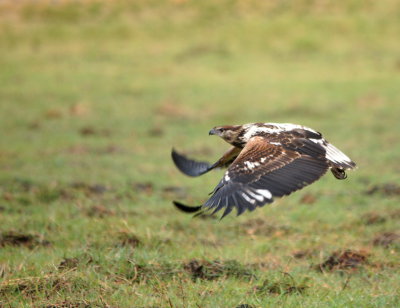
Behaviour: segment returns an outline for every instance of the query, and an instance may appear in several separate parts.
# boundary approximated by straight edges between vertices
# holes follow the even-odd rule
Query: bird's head
[[[242,126],[240,125],[235,125],[233,126],[228,125],[224,126],[219,126],[215,127],[209,131],[209,135],[216,135],[220,137],[226,141],[227,142],[232,144],[236,142],[238,138],[238,137],[242,130]]]

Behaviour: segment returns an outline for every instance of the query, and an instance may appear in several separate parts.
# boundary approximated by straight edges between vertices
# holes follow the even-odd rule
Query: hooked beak
[[[214,128],[209,131],[209,135],[216,135],[216,131]]]

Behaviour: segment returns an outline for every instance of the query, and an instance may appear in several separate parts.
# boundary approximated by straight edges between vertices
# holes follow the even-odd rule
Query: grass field
[[[398,1],[243,1],[174,1],[81,1],[0,1],[0,307],[400,307],[400,302],[400,138],[400,20],[400,5]],[[172,146],[198,159],[215,160],[229,147],[220,138],[207,136],[212,126],[250,122],[292,122],[314,127],[358,163],[359,168],[344,181],[337,181],[330,173],[311,186],[254,212],[223,219],[192,219],[173,208],[171,200],[180,200],[190,204],[201,204],[219,180],[222,170],[194,179],[185,178],[174,166],[169,156]]]

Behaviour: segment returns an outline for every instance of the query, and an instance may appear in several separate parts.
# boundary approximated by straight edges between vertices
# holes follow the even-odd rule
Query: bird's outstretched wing
[[[236,208],[238,216],[246,210],[252,211],[257,207],[262,206],[273,201],[273,197],[279,197],[287,195],[308,185],[319,179],[328,169],[329,165],[325,157],[321,156],[314,156],[285,148],[279,143],[269,143],[267,139],[257,136],[251,138],[235,160],[233,161],[221,180],[214,190],[212,195],[209,199],[203,206],[203,210],[212,210],[214,213],[224,208],[225,209],[222,218]]]
[[[215,168],[220,168],[229,166],[236,158],[242,149],[235,147],[231,147],[215,164],[210,164],[207,162],[197,161],[190,159],[183,155],[178,153],[173,148],[171,155],[174,162],[176,166],[180,171],[186,175],[193,177],[199,176],[206,173],[211,170]]]
[[[331,162],[331,166],[343,169],[343,170],[356,168],[356,165],[351,159],[325,139],[324,139],[320,133],[315,133],[302,129],[296,129],[284,133],[281,139],[282,146],[287,149],[299,152],[303,154],[307,154],[313,157],[317,157],[324,156],[327,160]]]

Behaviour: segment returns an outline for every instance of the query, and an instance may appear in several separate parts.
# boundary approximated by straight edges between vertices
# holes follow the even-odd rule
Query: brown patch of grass
[[[308,258],[314,255],[315,253],[316,252],[308,249],[304,249],[302,250],[296,250],[292,252],[292,256],[297,259],[301,259]]]
[[[137,192],[147,194],[145,195],[149,195],[153,194],[154,189],[154,185],[150,182],[137,182],[132,184],[132,188]]]
[[[108,145],[103,147],[97,148],[99,149],[94,150],[94,153],[99,154],[108,155],[106,154],[111,154],[120,153],[124,152],[124,149],[118,146],[111,144]]]
[[[369,188],[366,192],[367,195],[380,194],[388,196],[396,196],[400,195],[400,185],[399,185],[396,183],[385,183],[383,184],[375,185]]]
[[[12,201],[15,200],[21,203],[26,205],[31,203],[35,200],[44,203],[50,203],[57,200],[61,198],[67,199],[71,199],[73,197],[70,193],[69,189],[60,185],[57,182],[46,185],[34,183],[30,181],[22,179],[15,179],[10,181],[3,184],[6,190],[3,194],[3,198],[8,201]]]
[[[361,222],[366,225],[381,224],[385,222],[386,222],[387,218],[384,216],[376,212],[371,212],[364,214],[361,218]]]
[[[97,148],[90,147],[86,145],[82,144],[78,144],[69,147],[66,150],[67,153],[77,155],[93,154],[110,155],[108,154],[120,153],[124,152],[124,149],[112,144]]]
[[[64,270],[73,269],[77,268],[77,267],[79,263],[79,259],[77,258],[64,258],[60,263],[58,267],[58,270]]]
[[[27,125],[27,127],[28,129],[33,130],[39,130],[42,126],[40,122],[38,121],[33,121],[31,122]]]
[[[274,236],[278,237],[289,234],[291,232],[291,228],[287,226],[283,226],[272,224],[263,219],[259,218],[254,218],[256,219],[251,219],[241,224],[239,227],[242,233],[253,236],[253,235]]]
[[[400,219],[400,209],[395,209],[397,210],[390,211],[388,214],[391,219]]]
[[[49,308],[88,308],[93,307],[92,303],[89,302],[85,300],[79,301],[72,301],[67,300],[60,302],[44,306],[44,307]]]
[[[164,134],[164,129],[159,126],[156,126],[152,127],[152,128],[148,130],[148,135],[151,137],[162,137]]]
[[[76,144],[78,145],[74,145],[67,148],[66,151],[67,153],[75,155],[82,155],[87,154],[91,152],[92,152],[91,148],[86,145],[80,144]]]
[[[189,273],[191,277],[194,281],[198,279],[205,280],[214,280],[223,277],[230,277],[243,278],[250,279],[254,277],[252,270],[242,265],[238,262],[234,260],[230,260],[222,262],[217,260],[211,262],[203,260],[197,260],[195,259],[183,264],[183,267],[186,272]]]
[[[74,277],[67,277],[72,272],[68,271],[56,275],[52,274],[39,277],[29,277],[5,280],[0,283],[0,297],[7,297],[8,295],[17,293],[24,297],[29,297],[30,299],[34,299],[39,295],[37,293],[46,292],[47,296],[58,293],[61,291],[68,293],[72,293],[75,291],[81,292],[82,289],[88,289],[89,285],[82,278]]]
[[[4,192],[2,197],[4,197],[2,198],[6,201],[12,201],[14,198],[13,194],[9,192]]]
[[[202,238],[198,240],[198,242],[205,246],[217,247],[221,247],[222,246],[224,242],[221,240],[212,239],[208,238]]]
[[[7,201],[11,201],[15,200],[26,205],[39,201],[41,203],[51,203],[60,199],[67,200],[71,200],[76,198],[78,192],[83,192],[88,197],[102,195],[110,189],[102,184],[93,184],[93,185],[81,182],[76,182],[69,184],[52,183],[47,185],[28,183],[18,181],[4,184],[8,186],[6,191],[1,196]]]
[[[400,243],[400,234],[392,232],[385,232],[381,234],[376,236],[372,242],[374,246],[382,246],[386,248],[388,248],[392,245],[395,244]]]
[[[63,117],[63,112],[61,110],[57,109],[50,109],[45,112],[45,117],[49,119],[58,119]]]
[[[10,232],[3,232],[0,236],[0,247],[11,246],[21,246],[26,247],[30,249],[32,249],[39,246],[49,246],[50,242],[46,240],[45,240],[39,236],[31,234],[18,233],[13,231],[8,231]]]
[[[124,273],[127,279],[131,280],[132,282],[137,283],[145,282],[149,280],[156,279],[163,280],[170,279],[174,276],[178,275],[181,271],[176,265],[168,263],[158,264],[154,264],[143,263],[139,264],[134,264],[133,269]]]
[[[71,106],[70,105],[69,111],[71,115],[76,116],[83,116],[88,114],[89,112],[89,107],[81,103],[77,103]]]
[[[300,200],[300,203],[305,204],[309,204],[309,205],[313,204],[317,201],[317,197],[315,195],[310,193],[305,193],[307,194],[304,194]]]
[[[109,216],[114,216],[116,212],[108,208],[103,205],[95,205],[91,207],[86,211],[87,216],[92,217],[96,217],[103,218]]]
[[[98,134],[96,130],[92,127],[84,127],[79,130],[79,133],[84,136],[94,135]]]
[[[369,254],[364,251],[359,251],[345,250],[343,251],[339,251],[333,252],[331,256],[321,264],[317,265],[317,269],[321,271],[326,271],[326,270],[330,271],[337,270],[354,270],[364,265],[368,264],[368,258]]]
[[[85,126],[80,129],[79,132],[82,136],[102,136],[107,137],[111,135],[111,131],[107,129],[97,129],[93,127],[89,126]]]
[[[106,186],[99,184],[89,184],[82,182],[75,182],[70,185],[73,189],[82,191],[88,196],[95,195],[99,195],[103,194],[108,191],[108,188]]]
[[[44,186],[34,189],[35,197],[41,202],[46,203],[50,203],[55,201],[61,198],[69,199],[72,197],[71,196],[66,190],[59,187],[51,187]]]
[[[128,246],[134,248],[138,247],[144,244],[142,242],[136,235],[132,234],[130,234],[125,232],[121,232],[119,235],[119,239],[120,245],[124,246]]]
[[[285,275],[281,279],[269,280],[265,280],[262,285],[255,288],[256,292],[261,295],[271,295],[269,294],[278,295],[302,294],[310,287],[307,285],[307,279],[302,279],[301,281],[297,282],[291,275],[287,273],[282,273]]]
[[[189,275],[193,281],[200,280],[214,280],[231,277],[241,279],[245,279],[249,280],[255,278],[254,271],[249,267],[241,264],[234,260],[221,261],[215,260],[214,261],[198,260],[195,259],[181,264],[166,263],[158,264],[133,264],[133,268],[130,270],[124,270],[124,274],[128,280],[138,283],[153,279],[162,280],[171,279],[178,276],[180,280],[184,276]]]

